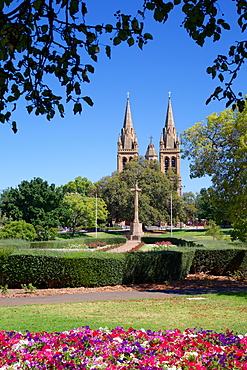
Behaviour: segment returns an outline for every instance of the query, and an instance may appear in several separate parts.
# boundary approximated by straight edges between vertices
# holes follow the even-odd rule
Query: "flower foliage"
[[[225,333],[215,333],[211,331],[188,329],[183,333],[179,330],[167,331],[135,330],[131,327],[127,330],[117,327],[112,330],[105,329],[93,330],[88,327],[81,328],[59,333],[31,333],[27,331],[23,334],[14,331],[10,332],[0,331],[0,338],[1,343],[0,364],[0,370],[15,369],[39,369],[46,370],[56,369],[60,370],[67,369],[130,369],[151,370],[162,369],[179,370],[196,369],[200,370],[213,369],[247,369],[247,336],[237,335],[229,331]]]

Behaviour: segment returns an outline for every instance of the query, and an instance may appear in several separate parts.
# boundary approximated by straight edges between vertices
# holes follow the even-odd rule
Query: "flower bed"
[[[220,334],[209,331],[189,329],[182,333],[178,330],[153,332],[149,330],[136,330],[132,328],[125,330],[119,327],[112,330],[105,329],[93,330],[88,327],[84,327],[67,332],[57,333],[49,333],[45,332],[37,333],[0,332],[0,343],[1,347],[0,358],[0,370],[37,369],[47,370],[80,369],[106,369],[110,370],[119,369],[129,369],[152,370],[161,369],[180,370],[229,369],[247,369],[247,336],[238,335],[228,331]]]

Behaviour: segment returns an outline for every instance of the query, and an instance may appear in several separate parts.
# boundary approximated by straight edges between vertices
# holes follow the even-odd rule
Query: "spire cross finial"
[[[150,142],[152,142],[153,137],[151,135],[150,138]]]
[[[127,92],[127,98],[129,101],[130,94],[131,93]]]
[[[169,90],[168,95],[169,99],[171,96],[171,92]]]

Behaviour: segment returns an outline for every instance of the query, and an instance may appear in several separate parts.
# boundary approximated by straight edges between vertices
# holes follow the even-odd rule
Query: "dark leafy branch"
[[[153,36],[144,30],[146,12],[152,12],[155,21],[163,23],[167,21],[170,13],[175,8],[180,6],[184,15],[184,19],[181,25],[198,45],[203,46],[207,37],[218,42],[223,31],[229,31],[231,27],[225,20],[221,9],[219,0],[175,0],[171,1],[155,0],[143,0],[143,8],[139,9],[136,17],[124,14],[119,11],[115,13],[116,21],[115,25],[109,24],[88,25],[86,21],[87,11],[86,2],[81,0],[20,0],[19,4],[12,0],[3,0],[0,4],[0,123],[11,122],[14,133],[17,129],[16,122],[11,119],[20,98],[25,98],[27,112],[32,113],[46,115],[48,120],[52,119],[57,111],[63,118],[65,112],[63,97],[56,93],[50,78],[55,78],[63,88],[66,103],[73,103],[73,114],[82,113],[82,102],[93,105],[91,98],[82,94],[82,82],[90,83],[90,75],[94,73],[94,63],[98,61],[98,53],[103,50],[110,59],[111,55],[111,45],[115,46],[125,42],[130,46],[137,44],[140,50]],[[246,47],[247,41],[238,41],[235,45],[231,46],[227,55],[218,55],[213,65],[206,70],[214,78],[218,78],[220,84],[209,98],[207,103],[213,99],[227,99],[227,106],[232,105],[241,111],[244,106],[244,100],[241,93],[236,94],[233,89],[233,84],[245,60],[247,53]],[[233,0],[236,5],[236,10],[238,17],[238,24],[242,32],[246,31],[247,23],[247,1],[241,0]],[[102,34],[109,35],[109,41],[107,45],[100,43]],[[92,60],[92,62],[86,63],[82,60],[83,53]],[[225,83],[225,75],[230,76]]]

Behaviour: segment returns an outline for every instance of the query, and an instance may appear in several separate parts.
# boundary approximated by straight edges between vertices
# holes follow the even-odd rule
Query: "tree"
[[[191,159],[190,169],[192,178],[207,175],[211,177],[213,185],[210,191],[213,196],[214,201],[218,198],[219,209],[224,209],[224,216],[227,215],[227,219],[236,226],[242,220],[247,218],[247,169],[246,165],[247,161],[247,128],[246,124],[247,116],[247,110],[246,106],[243,112],[234,111],[230,109],[224,111],[219,114],[214,113],[208,117],[206,124],[198,123],[182,133],[182,142],[184,149],[184,157]]]
[[[2,193],[0,206],[2,211],[10,220],[17,221],[23,220],[33,225],[36,231],[41,239],[47,239],[50,228],[58,227],[61,210],[60,206],[63,198],[62,192],[52,184],[50,185],[45,181],[40,178],[35,178],[30,181],[23,181],[15,188],[8,189]]]
[[[86,178],[84,177],[83,179],[81,176],[77,176],[74,181],[71,181],[61,187],[62,191],[66,194],[67,193],[76,193],[81,194],[85,196],[87,196],[92,188],[93,188],[93,184]]]
[[[186,215],[186,222],[189,221],[194,221],[197,216],[196,197],[196,195],[192,192],[185,192],[184,194],[183,192],[184,211]]]
[[[90,228],[95,227],[96,221],[96,198],[86,197],[79,194],[71,194],[67,193],[64,198],[64,204],[67,211],[63,213],[62,219],[62,223],[68,227],[72,228],[72,235],[74,235],[77,227],[80,226],[85,225]],[[106,221],[108,213],[106,207],[106,205],[103,199],[97,198],[97,222],[102,223]]]
[[[28,113],[33,112],[37,115],[46,115],[48,120],[52,119],[57,111],[63,118],[65,109],[62,96],[56,92],[54,86],[58,83],[65,91],[66,103],[72,102],[74,114],[81,113],[83,101],[92,106],[92,99],[81,92],[81,82],[90,82],[89,75],[94,73],[94,65],[82,61],[82,53],[85,52],[85,60],[92,59],[92,63],[97,62],[99,52],[103,49],[108,57],[111,58],[111,45],[117,46],[122,42],[126,42],[130,46],[137,44],[142,49],[145,44],[154,37],[144,30],[145,18],[148,12],[152,12],[155,21],[165,23],[168,19],[169,13],[180,6],[184,15],[183,26],[190,36],[198,45],[203,46],[206,38],[212,38],[214,42],[220,39],[222,31],[229,31],[231,27],[223,18],[222,5],[219,0],[175,0],[167,2],[160,0],[143,0],[143,7],[136,11],[136,16],[126,15],[117,10],[115,16],[117,21],[114,25],[108,24],[89,25],[86,20],[88,10],[84,0],[21,0],[17,2],[10,0],[1,1],[0,10],[0,118],[0,122],[11,122],[13,131],[17,132],[17,124],[12,119],[12,115],[18,101],[23,96],[26,101],[26,108]],[[245,105],[241,93],[237,95],[231,87],[246,58],[247,41],[237,41],[235,45],[231,45],[227,55],[218,55],[213,65],[206,70],[208,74],[219,79],[221,86],[217,86],[215,90],[208,100],[227,98],[227,106],[235,102],[241,111]],[[247,21],[247,0],[235,0],[238,24],[242,32],[246,31]],[[103,34],[110,37],[108,45],[101,45],[100,40]],[[47,76],[55,78],[56,83],[51,82],[47,83]],[[225,81],[225,74],[229,74],[229,81]]]
[[[178,195],[176,188],[176,183],[168,178],[165,174],[161,172],[157,161],[147,161],[140,157],[138,161],[134,159],[126,164],[123,172],[117,173],[116,171],[112,176],[105,177],[96,184],[98,193],[106,202],[109,213],[109,222],[115,221],[117,222],[124,221],[133,221],[134,213],[134,198],[132,189],[138,180],[138,186],[143,190],[139,194],[139,220],[144,224],[158,224],[170,221],[171,193],[173,197],[173,216],[174,222],[178,222],[182,216],[182,199]]]

